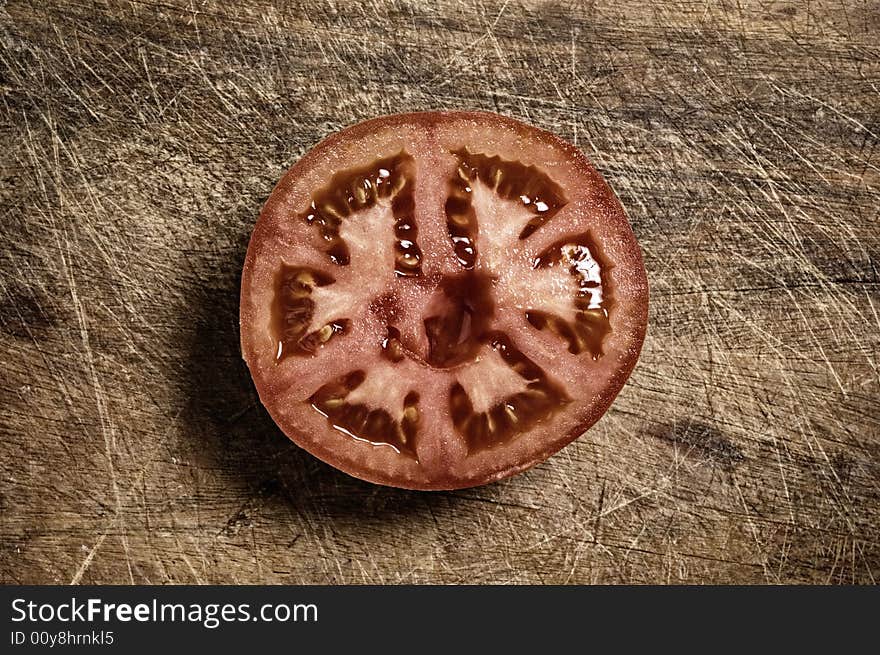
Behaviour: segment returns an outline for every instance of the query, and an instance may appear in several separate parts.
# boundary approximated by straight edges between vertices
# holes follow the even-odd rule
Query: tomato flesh
[[[296,443],[337,468],[375,483],[418,489],[449,489],[478,485],[512,475],[538,463],[583,433],[606,411],[636,363],[646,329],[648,290],[641,254],[620,203],[580,150],[547,132],[495,114],[467,112],[428,112],[384,117],[350,127],[325,139],[293,166],[270,195],[252,235],[242,277],[241,312],[242,351],[262,401],[281,429]]]

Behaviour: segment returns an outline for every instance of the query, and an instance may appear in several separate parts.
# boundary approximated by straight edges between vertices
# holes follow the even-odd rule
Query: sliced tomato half
[[[243,273],[240,311],[242,350],[262,401],[280,428],[296,443],[324,461],[356,477],[386,485],[419,489],[452,489],[483,484],[523,471],[551,455],[587,430],[607,410],[635,365],[646,331],[648,287],[640,250],[619,201],[580,150],[549,133],[492,113],[430,112],[381,117],[335,133],[307,153],[283,178],[268,199],[251,238]]]

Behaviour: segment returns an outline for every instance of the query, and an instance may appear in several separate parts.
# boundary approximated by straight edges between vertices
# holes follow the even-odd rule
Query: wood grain
[[[737,582],[874,583],[880,575],[880,233],[880,4],[874,1],[501,3],[472,1],[336,3],[106,0],[35,3],[13,0],[0,7],[2,84],[2,246],[0,420],[0,581],[21,583],[310,582]],[[644,249],[652,294],[651,321],[643,356],[623,394],[595,428],[550,461],[508,482],[451,494],[406,492],[359,483],[317,461],[286,441],[258,403],[238,347],[238,283],[247,240],[263,202],[284,170],[319,139],[340,127],[378,114],[432,108],[492,109],[555,131],[584,149],[619,193]]]

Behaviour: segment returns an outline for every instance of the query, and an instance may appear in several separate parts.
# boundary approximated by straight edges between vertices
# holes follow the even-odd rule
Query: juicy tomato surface
[[[243,270],[240,313],[242,350],[261,400],[277,424],[294,442],[326,462],[354,476],[376,483],[415,489],[452,489],[484,484],[528,469],[575,439],[599,419],[622,388],[637,360],[647,327],[648,287],[640,250],[618,199],[579,149],[547,132],[495,114],[472,112],[426,112],[377,118],[345,129],[323,140],[288,171],[268,199],[252,235]]]

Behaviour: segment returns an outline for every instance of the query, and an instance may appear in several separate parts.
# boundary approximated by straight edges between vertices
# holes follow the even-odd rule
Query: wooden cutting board
[[[880,6],[877,2],[509,2],[477,1],[335,3],[108,0],[35,3],[13,0],[0,7],[2,84],[2,374],[0,378],[0,581],[21,583],[576,582],[875,582],[880,576],[880,216]],[[287,442],[259,404],[239,352],[237,288],[247,241],[263,202],[282,173],[320,138],[341,127],[375,115],[432,108],[494,110],[557,132],[582,147],[618,191],[644,250],[652,295],[649,332],[640,364],[614,406],[590,432],[543,465],[504,483],[451,493],[416,493],[372,486],[340,474]]]

